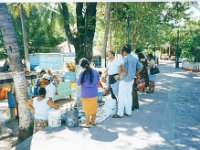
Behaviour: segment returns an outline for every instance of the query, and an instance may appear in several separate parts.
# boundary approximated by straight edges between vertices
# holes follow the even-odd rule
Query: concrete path
[[[12,149],[25,150],[29,149],[34,150],[64,150],[68,149],[73,150],[124,150],[200,150],[200,75],[193,73],[183,71],[179,69],[175,69],[171,62],[163,63],[160,66],[161,73],[157,75],[156,90],[154,94],[140,95],[140,107],[139,111],[133,111],[132,117],[126,117],[118,119],[109,118],[102,123],[90,129],[85,129],[77,128],[69,129],[63,126],[59,128],[49,128],[44,131],[39,132],[14,148]]]

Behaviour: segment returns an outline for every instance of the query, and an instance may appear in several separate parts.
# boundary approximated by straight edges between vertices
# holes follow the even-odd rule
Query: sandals
[[[117,115],[112,116],[112,118],[122,118],[122,116],[120,116],[116,114]]]
[[[85,125],[84,125],[80,125],[81,128],[91,128],[90,124],[89,126]]]
[[[124,115],[128,117],[131,117],[131,115],[125,113]]]
[[[90,123],[90,125],[89,126],[85,124],[79,126],[82,128],[91,128],[91,126],[96,126],[96,123]]]

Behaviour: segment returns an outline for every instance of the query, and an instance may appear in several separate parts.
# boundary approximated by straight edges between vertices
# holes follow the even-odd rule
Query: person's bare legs
[[[90,115],[85,115],[86,121],[86,127],[90,127],[90,122],[89,124],[90,120]]]
[[[95,122],[96,118],[96,114],[94,114],[93,113],[92,118],[91,124],[93,125],[97,124]]]
[[[143,92],[146,93],[147,92],[147,88],[145,86]]]
[[[150,81],[149,88],[149,93],[151,93],[153,89],[153,81]]]
[[[155,81],[152,81],[152,94],[154,92],[155,86]]]

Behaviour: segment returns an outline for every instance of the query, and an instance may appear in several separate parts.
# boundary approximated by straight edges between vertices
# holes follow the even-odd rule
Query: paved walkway
[[[132,117],[126,117],[118,119],[109,118],[102,123],[90,129],[85,129],[77,128],[69,129],[66,127],[62,127],[53,129],[49,128],[36,134],[13,149],[26,150],[26,149],[39,150],[64,150],[68,149],[75,150],[90,150],[94,149],[99,150],[105,149],[116,150],[199,150],[200,148],[200,90],[200,76],[197,74],[186,72],[179,69],[174,69],[171,63],[167,63],[162,63],[160,67],[161,73],[157,76],[156,91],[154,94],[142,95],[140,97],[140,103],[141,105],[139,111],[134,111]]]

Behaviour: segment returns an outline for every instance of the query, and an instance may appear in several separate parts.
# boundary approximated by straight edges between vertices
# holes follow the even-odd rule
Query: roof
[[[74,46],[66,41],[56,46],[57,49],[61,51],[59,52],[67,53],[71,52],[75,52],[75,50]],[[70,46],[70,50],[69,48]]]

